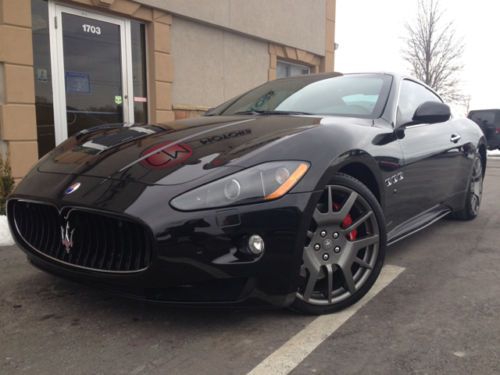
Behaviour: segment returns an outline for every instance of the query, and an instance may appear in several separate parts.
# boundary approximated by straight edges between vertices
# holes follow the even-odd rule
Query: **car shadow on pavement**
[[[40,320],[52,319],[68,315],[76,316],[86,312],[91,312],[94,316],[99,312],[105,312],[107,319],[127,319],[131,322],[162,320],[175,320],[177,326],[185,325],[192,327],[194,321],[210,321],[211,326],[219,324],[227,328],[232,322],[247,317],[267,319],[271,317],[279,318],[302,317],[286,309],[274,308],[270,306],[238,306],[190,305],[170,304],[137,300],[99,290],[93,287],[60,278],[35,269],[33,273],[29,273],[26,278],[19,278],[18,283],[19,288],[17,295],[11,294],[10,300],[11,308],[19,310],[26,309],[33,311],[45,311],[49,305],[54,312],[41,315]]]

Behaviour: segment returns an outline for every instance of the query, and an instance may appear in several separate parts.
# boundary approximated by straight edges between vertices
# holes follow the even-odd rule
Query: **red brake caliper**
[[[350,226],[353,222],[352,218],[350,214],[348,214],[344,219],[341,225],[342,228],[344,229]],[[356,240],[358,233],[356,229],[352,230],[347,236],[347,238],[351,241],[352,241]],[[334,210],[338,211],[342,208],[341,207],[340,205],[334,202],[333,205]]]

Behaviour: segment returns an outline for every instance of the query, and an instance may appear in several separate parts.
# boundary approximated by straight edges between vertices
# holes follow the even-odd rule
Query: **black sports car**
[[[56,274],[148,300],[179,303],[214,303],[265,302],[310,313],[328,313],[345,307],[359,300],[375,282],[383,264],[386,247],[448,215],[469,221],[479,213],[486,160],[486,143],[479,126],[467,119],[453,119],[449,108],[434,91],[412,79],[390,74],[321,74],[271,81],[211,110],[204,117],[160,125],[136,126],[109,125],[81,131],[44,157],[22,181],[8,201],[8,219],[15,238],[35,266]]]

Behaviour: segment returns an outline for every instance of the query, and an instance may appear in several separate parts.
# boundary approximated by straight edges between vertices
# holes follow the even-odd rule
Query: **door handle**
[[[454,143],[456,143],[460,141],[461,137],[460,135],[456,134],[452,134],[450,138],[450,141]]]

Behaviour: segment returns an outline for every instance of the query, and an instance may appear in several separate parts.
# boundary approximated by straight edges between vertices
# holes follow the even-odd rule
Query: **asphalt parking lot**
[[[0,374],[246,374],[277,350],[287,350],[285,343],[317,319],[280,310],[204,309],[180,309],[129,301],[61,280],[37,270],[28,264],[22,253],[14,247],[0,248]],[[291,374],[500,374],[500,158],[489,160],[484,196],[480,216],[473,222],[442,221],[389,249],[386,264],[405,268],[401,273],[354,314],[295,367]]]

